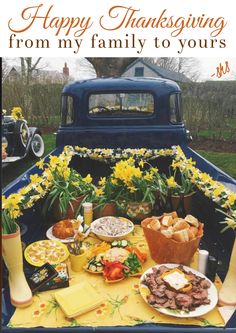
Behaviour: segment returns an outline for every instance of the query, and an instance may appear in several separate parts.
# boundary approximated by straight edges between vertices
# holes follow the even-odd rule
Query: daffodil
[[[150,172],[149,174],[147,171],[143,177],[145,180],[150,181],[153,179],[153,174]]]
[[[144,166],[144,161],[142,160],[140,160],[139,165],[142,169]]]
[[[128,189],[130,192],[131,193],[133,193],[138,190],[133,186],[129,186]]]
[[[11,117],[12,115],[13,119],[18,120],[23,120],[24,118],[22,114],[22,108],[20,107],[13,107],[12,111],[11,112]]]
[[[101,196],[104,192],[103,193],[103,189],[99,188],[96,188],[95,191],[95,193],[97,197]]]
[[[104,186],[106,182],[106,178],[105,177],[101,177],[98,183],[99,186]]]
[[[44,166],[44,161],[45,160],[41,159],[36,163],[36,167],[37,165],[39,169],[43,170]]]
[[[37,174],[33,174],[35,175],[30,175],[31,184],[37,185],[38,184],[42,182],[42,177],[41,177]]]
[[[91,183],[93,179],[92,178],[90,174],[88,174],[84,179],[83,177],[83,181],[89,184]]]
[[[112,177],[111,182],[113,185],[117,185],[118,184],[118,180],[114,178],[113,179]]]
[[[168,187],[173,188],[177,187],[178,185],[175,180],[173,176],[172,176],[167,179],[167,183]]]

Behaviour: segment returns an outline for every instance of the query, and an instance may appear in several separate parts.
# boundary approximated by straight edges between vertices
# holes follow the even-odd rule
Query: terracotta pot
[[[85,250],[86,249],[81,249],[81,253],[77,255],[71,254],[70,255],[71,269],[76,272],[82,271],[84,266],[86,265],[87,261],[87,254]]]
[[[67,218],[72,219],[76,217],[76,214],[78,209],[82,202],[85,197],[83,194],[82,196],[80,196],[75,199],[70,201],[70,204],[67,210]]]
[[[157,206],[161,209],[164,209],[165,205],[166,207],[166,202],[163,202],[162,198],[161,197],[160,190],[158,190],[154,193],[155,195],[155,202]]]
[[[219,292],[219,304],[223,306],[223,305],[232,306],[236,306],[236,240],[235,238],[231,256],[228,271],[225,279],[221,288]]]
[[[117,212],[117,207],[115,203],[107,203],[102,206],[97,208],[95,203],[94,207],[95,205],[94,212],[94,219],[97,219],[104,216],[116,216]]]
[[[179,196],[171,195],[171,200],[172,210],[176,211],[177,210],[182,206],[185,214],[191,214],[192,210],[192,201],[193,197],[195,194],[195,192],[192,192],[192,193],[185,195],[184,194]]]
[[[148,202],[128,202],[126,208],[126,213],[128,217],[140,221],[149,216],[152,210],[152,204]]]
[[[2,253],[4,261],[9,272],[9,278],[10,296],[11,304],[16,307],[25,307],[30,305],[33,301],[32,294],[25,277],[23,269],[23,260],[22,247],[19,227],[17,227],[17,232],[10,234],[2,234]]]
[[[149,248],[152,259],[159,264],[168,263],[175,263],[180,264],[189,265],[190,262],[194,254],[198,248],[201,238],[203,235],[203,224],[201,224],[196,238],[190,241],[186,242],[178,242],[172,239],[165,237],[160,231],[156,231],[146,226],[151,222],[152,218],[147,218],[140,223],[143,228],[144,234]]]
[[[71,200],[66,213],[64,214],[61,213],[58,200],[57,199],[53,205],[53,214],[55,222],[59,221],[63,219],[72,219],[76,217],[77,211],[83,200],[85,196],[83,195],[81,196],[80,196],[75,199]]]

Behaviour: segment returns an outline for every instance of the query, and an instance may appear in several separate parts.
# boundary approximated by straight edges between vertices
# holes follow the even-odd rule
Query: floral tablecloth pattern
[[[17,308],[8,325],[10,327],[38,327],[36,326],[49,327],[92,326],[94,327],[101,326],[130,326],[147,323],[183,325],[214,326],[224,326],[225,324],[217,308],[213,309],[212,311],[201,317],[183,319],[169,316],[160,313],[145,303],[139,292],[139,277],[130,277],[118,283],[112,284],[107,284],[101,275],[94,275],[84,271],[76,273],[71,270],[69,260],[68,263],[70,278],[70,286],[85,280],[95,287],[104,297],[104,302],[97,308],[87,313],[71,319],[67,319],[54,298],[54,293],[59,290],[48,291],[35,294],[33,304],[27,308]],[[141,227],[136,226],[131,236],[129,236],[129,240],[141,249],[148,250]],[[97,238],[89,236],[86,240],[85,245],[90,248],[92,244],[100,242]],[[144,271],[150,267],[156,264],[149,256],[147,261],[144,265]],[[190,266],[196,269],[197,256],[196,254]],[[221,285],[221,281],[217,278],[216,283],[217,288]]]

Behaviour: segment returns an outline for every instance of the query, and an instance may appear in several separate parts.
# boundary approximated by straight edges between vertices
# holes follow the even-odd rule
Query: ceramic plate
[[[24,254],[26,261],[32,265],[35,266],[39,267],[48,262],[48,263],[53,264],[57,264],[62,262],[68,258],[69,254],[69,252],[66,246],[59,241],[55,240],[42,240],[33,243],[26,247]]]
[[[51,240],[55,240],[59,241],[63,243],[70,243],[74,241],[74,238],[72,237],[70,237],[63,239],[58,238],[53,235],[52,230],[53,226],[52,226],[47,230],[46,235],[46,237]],[[83,228],[82,226],[79,227],[79,231],[84,233],[85,237],[85,238],[89,235],[90,231],[90,226],[89,228],[86,224],[86,227]]]
[[[185,266],[183,266],[184,269],[193,273],[197,276],[201,277],[205,279],[209,282],[211,286],[208,290],[208,297],[210,300],[210,304],[202,305],[201,305],[194,310],[189,312],[184,311],[180,310],[176,310],[165,308],[158,308],[154,307],[148,303],[147,298],[147,297],[150,293],[150,291],[148,287],[142,283],[142,282],[147,274],[152,272],[152,267],[145,272],[144,273],[141,277],[140,280],[140,292],[145,302],[156,310],[164,314],[170,315],[176,317],[188,318],[193,317],[201,316],[212,310],[216,305],[218,300],[218,295],[217,290],[214,284],[205,276],[199,272],[189,267]],[[165,266],[171,269],[180,266],[177,264],[164,264],[160,265],[157,265],[153,267],[159,268],[159,267],[164,265]]]

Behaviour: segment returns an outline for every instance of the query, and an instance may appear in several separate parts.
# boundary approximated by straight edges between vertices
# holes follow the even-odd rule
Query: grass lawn
[[[10,164],[6,167],[2,169],[2,187],[4,187],[8,184],[15,179],[25,171],[30,168],[33,164],[37,162],[37,160],[33,159],[29,156],[24,159],[14,163]],[[44,134],[43,137],[45,145],[45,151],[44,156],[51,152],[55,147],[55,135],[51,134]]]
[[[236,153],[211,152],[206,151],[202,150],[197,150],[197,152],[224,171],[232,177],[236,179]],[[30,157],[21,161],[13,163],[2,170],[2,186],[4,187],[20,175],[36,162],[36,160],[32,160]],[[45,155],[46,155],[55,148],[55,136],[52,134],[44,134],[43,137],[45,144]]]
[[[201,150],[197,150],[198,153],[211,162],[228,174],[232,177],[236,179],[236,153],[213,152],[212,152]]]

